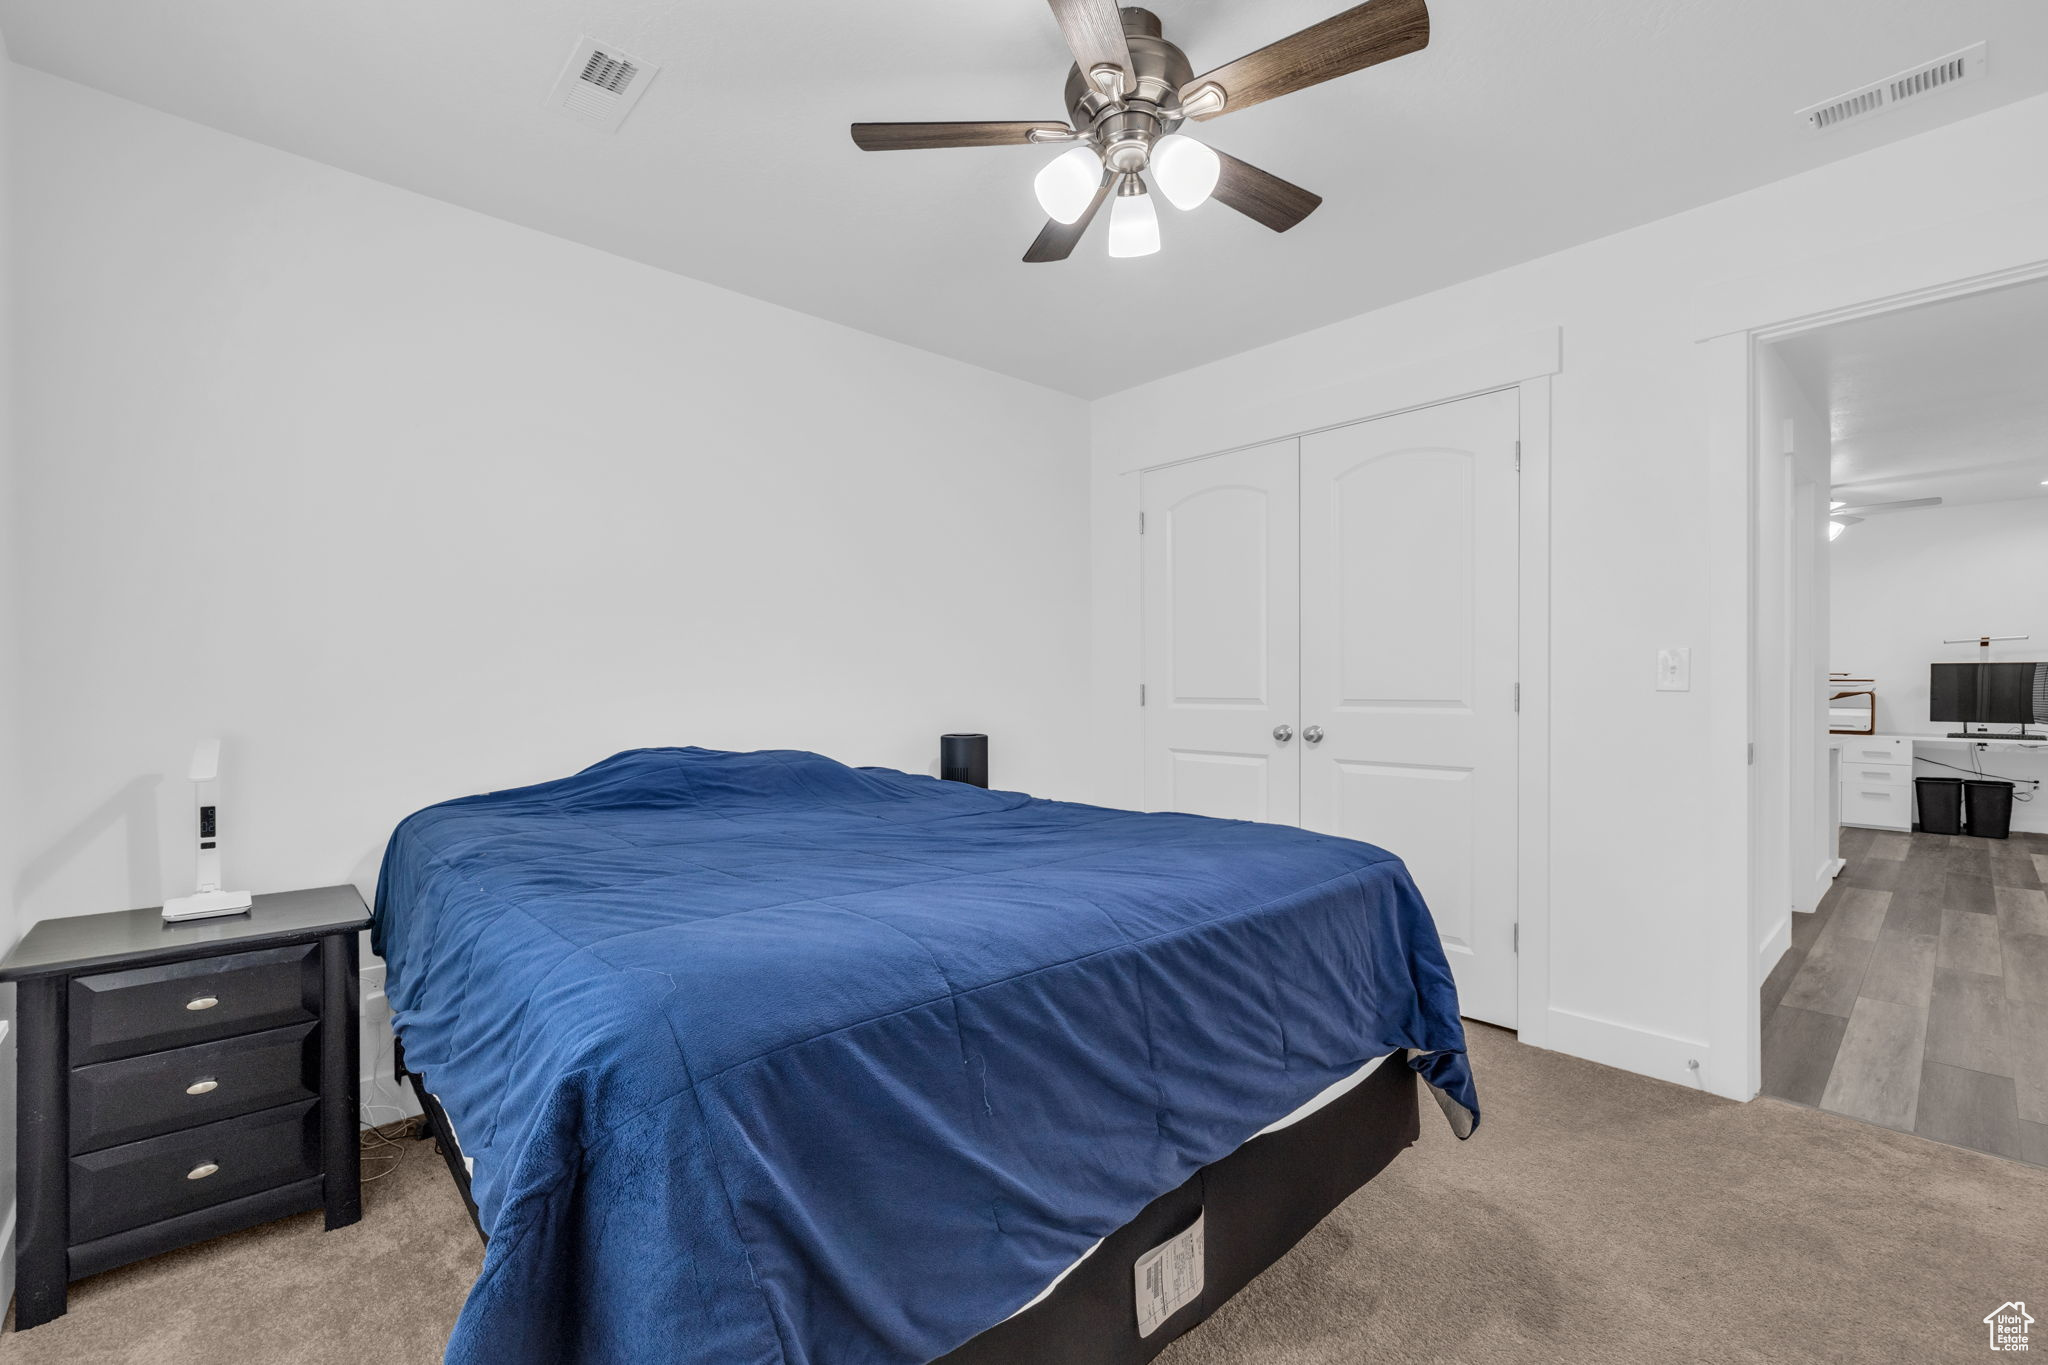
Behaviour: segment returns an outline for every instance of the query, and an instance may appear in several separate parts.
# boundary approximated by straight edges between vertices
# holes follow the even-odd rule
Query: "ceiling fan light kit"
[[[1151,165],[1160,190],[1175,207],[1184,211],[1195,209],[1210,198],[1220,178],[1222,162],[1216,152],[1205,144],[1180,133],[1169,133],[1162,137],[1153,148]]]
[[[1422,49],[1430,39],[1426,0],[1371,0],[1198,77],[1180,48],[1164,38],[1160,18],[1144,8],[1118,8],[1114,0],[1047,0],[1075,59],[1065,91],[1069,122],[865,123],[851,126],[855,145],[869,151],[1074,143],[1036,173],[1033,192],[1050,220],[1022,259],[1033,264],[1067,258],[1107,199],[1112,198],[1108,251],[1112,257],[1146,256],[1159,250],[1159,223],[1146,172],[1176,209],[1193,210],[1212,198],[1279,233],[1291,228],[1321,204],[1320,197],[1216,150],[1178,130],[1189,121],[1210,119]]]
[[[1161,248],[1157,211],[1142,179],[1135,175],[1127,175],[1119,186],[1110,221],[1108,252],[1111,257],[1120,258],[1138,257],[1155,253]]]
[[[1102,178],[1102,167],[1093,147],[1073,147],[1050,162],[1035,177],[1034,190],[1039,203],[1050,218],[1062,224],[1076,223],[1088,209]]]

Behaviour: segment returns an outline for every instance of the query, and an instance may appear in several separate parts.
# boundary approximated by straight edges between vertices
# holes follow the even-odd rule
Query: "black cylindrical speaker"
[[[940,775],[943,780],[960,782],[984,788],[988,787],[988,737],[984,734],[961,733],[941,735]]]

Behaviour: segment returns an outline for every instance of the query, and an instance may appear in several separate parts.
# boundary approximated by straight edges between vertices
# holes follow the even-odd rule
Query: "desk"
[[[1913,828],[1913,761],[1920,757],[1961,766],[1971,750],[1986,752],[2048,752],[2048,739],[2021,739],[2013,736],[1957,737],[1928,734],[1829,735],[1830,746],[1839,746],[1839,819],[1842,824],[1907,832]]]

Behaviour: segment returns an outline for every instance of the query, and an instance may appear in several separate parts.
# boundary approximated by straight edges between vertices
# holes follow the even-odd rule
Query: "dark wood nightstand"
[[[358,1221],[358,934],[370,917],[356,889],[347,885],[256,896],[247,913],[166,925],[155,908],[41,921],[0,961],[0,981],[17,982],[18,1191],[16,1328],[22,1331],[64,1314],[69,1281],[271,1219],[324,1206],[329,1230]]]

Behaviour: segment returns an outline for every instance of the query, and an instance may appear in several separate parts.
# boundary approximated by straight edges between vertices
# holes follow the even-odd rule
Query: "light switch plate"
[[[1690,691],[1690,648],[1668,648],[1659,650],[1657,658],[1656,689],[1660,691]]]

